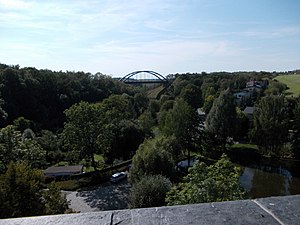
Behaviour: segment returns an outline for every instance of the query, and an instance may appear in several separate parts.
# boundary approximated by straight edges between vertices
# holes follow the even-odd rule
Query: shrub
[[[161,175],[149,175],[151,176],[146,176],[144,177],[138,182],[134,184],[131,191],[130,196],[129,202],[130,208],[135,208],[154,207],[161,206],[165,205],[165,200],[166,194],[171,188],[171,183],[169,179]]]

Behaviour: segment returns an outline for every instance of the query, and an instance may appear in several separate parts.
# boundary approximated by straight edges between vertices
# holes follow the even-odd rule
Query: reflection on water
[[[242,174],[240,177],[240,182],[243,187],[249,191],[249,197],[252,198],[275,196],[283,195],[300,194],[300,178],[292,176],[290,172],[286,169],[281,167],[261,166],[260,167],[256,166],[256,168],[248,167],[241,167],[244,169]]]

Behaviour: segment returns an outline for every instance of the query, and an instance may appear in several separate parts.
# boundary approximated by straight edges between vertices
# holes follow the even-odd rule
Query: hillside
[[[292,96],[300,96],[300,74],[295,74],[293,75],[281,75],[276,77],[275,79],[287,85],[289,89],[286,92],[287,95]]]
[[[164,88],[164,86],[162,85],[154,89],[149,90],[147,94],[148,98],[152,99],[156,99],[158,95]]]

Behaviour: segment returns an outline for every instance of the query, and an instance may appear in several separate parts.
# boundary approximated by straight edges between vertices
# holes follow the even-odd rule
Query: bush
[[[170,178],[173,174],[175,164],[173,159],[171,153],[167,151],[163,145],[161,144],[162,140],[158,138],[154,138],[156,139],[147,140],[142,144],[140,146],[138,150],[133,158],[133,165],[130,171],[130,182],[134,183],[140,180],[143,176],[148,175],[155,175],[160,174]]]
[[[169,179],[161,175],[149,175],[151,176],[146,176],[144,177],[138,182],[134,184],[131,191],[130,196],[129,202],[130,208],[156,207],[165,205],[165,201],[166,193],[171,189],[171,185],[172,185]]]
[[[167,193],[166,202],[170,205],[190,204],[206,202],[224,201],[237,200],[242,199],[246,196],[245,191],[239,184],[239,178],[241,171],[239,167],[234,166],[226,155],[222,155],[219,161],[209,166],[202,162],[197,161],[194,165],[189,171],[189,174],[185,178],[185,182],[172,187],[171,191]]]

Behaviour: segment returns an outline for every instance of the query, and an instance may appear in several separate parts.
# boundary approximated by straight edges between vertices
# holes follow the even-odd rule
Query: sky
[[[139,70],[153,70],[163,75],[182,73],[228,71],[286,71],[300,68],[300,0],[97,0],[0,0],[0,63],[25,67],[34,67],[38,69],[48,69],[56,71],[82,71],[94,74],[98,72],[115,77],[121,77],[131,72]]]

